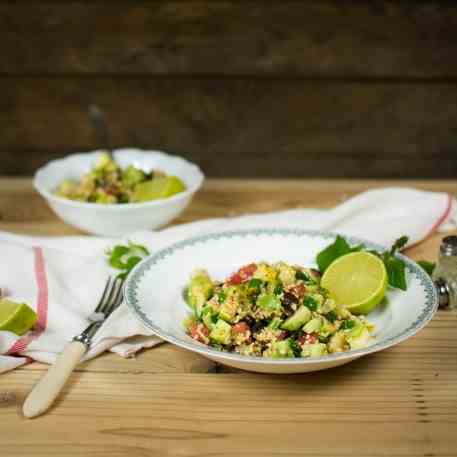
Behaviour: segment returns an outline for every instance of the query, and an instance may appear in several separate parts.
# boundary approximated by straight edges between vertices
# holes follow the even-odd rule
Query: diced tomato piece
[[[252,278],[253,275],[257,269],[257,264],[253,263],[243,267],[236,273],[231,276],[227,282],[228,284],[233,285],[237,285],[248,280]]]
[[[318,335],[315,333],[310,333],[312,334],[307,334],[305,338],[305,342],[309,344],[313,344],[317,342],[318,340]]]
[[[241,284],[242,280],[242,278],[239,273],[235,273],[235,274],[231,276],[227,282],[230,285],[236,285]]]
[[[234,333],[241,334],[245,333],[250,330],[250,329],[247,323],[242,321],[237,323],[232,326],[232,332]]]
[[[309,334],[305,333],[301,335],[300,335],[297,340],[300,345],[309,344],[313,344],[317,342],[318,340],[318,335],[315,333],[311,333]]]
[[[281,331],[277,337],[277,340],[281,341],[282,340],[286,339],[288,335],[289,334],[285,331]]]
[[[191,337],[195,340],[205,344],[208,342],[209,330],[205,325],[201,324],[197,324],[189,329]]]

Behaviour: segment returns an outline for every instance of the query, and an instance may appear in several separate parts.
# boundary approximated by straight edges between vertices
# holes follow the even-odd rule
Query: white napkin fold
[[[0,373],[24,364],[31,359],[51,364],[68,341],[88,325],[87,317],[91,314],[110,272],[105,255],[106,249],[127,239],[147,246],[152,252],[185,238],[215,231],[259,227],[269,228],[288,227],[334,231],[347,235],[358,236],[389,247],[401,234],[410,236],[409,246],[419,242],[437,230],[444,231],[457,227],[457,202],[448,194],[422,191],[404,188],[386,188],[362,193],[331,209],[299,209],[229,218],[211,219],[177,226],[155,232],[139,232],[120,240],[85,236],[36,238],[0,232],[0,250],[2,257],[0,265],[0,287],[5,287],[11,300],[29,303],[38,313],[38,324],[35,330],[19,338],[10,332],[0,331]],[[154,346],[162,341],[139,323],[129,312],[125,305],[121,305],[110,317],[95,337],[93,344],[84,359],[89,359],[108,349],[128,358],[141,348]]]

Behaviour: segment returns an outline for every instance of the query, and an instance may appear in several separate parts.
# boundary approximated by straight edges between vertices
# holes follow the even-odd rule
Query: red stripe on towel
[[[47,326],[48,306],[48,283],[46,274],[46,270],[43,252],[42,248],[36,247],[34,249],[34,262],[35,276],[37,284],[37,321],[35,329],[22,337],[15,342],[7,352],[7,354],[18,354],[24,351],[32,341],[41,335]]]
[[[434,233],[446,220],[447,219],[451,212],[453,203],[453,199],[452,195],[448,194],[448,199],[446,209],[442,216],[439,219],[432,227],[428,234],[427,233],[426,238]]]

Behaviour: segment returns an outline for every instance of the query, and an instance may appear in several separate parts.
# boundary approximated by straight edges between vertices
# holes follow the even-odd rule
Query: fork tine
[[[100,312],[101,312],[106,315],[107,313],[107,309],[109,309],[111,305],[117,294],[119,281],[119,278],[116,278],[111,281],[111,287],[110,287],[108,295],[103,306],[101,307]]]
[[[99,301],[95,310],[96,313],[101,312],[102,312],[102,308],[105,306],[106,302],[107,299],[111,290],[112,284],[112,279],[110,276],[107,281],[102,295]]]
[[[122,303],[123,299],[123,281],[119,280],[117,284],[118,286],[116,293],[112,301],[107,307],[105,310],[105,315],[107,316],[109,315]]]

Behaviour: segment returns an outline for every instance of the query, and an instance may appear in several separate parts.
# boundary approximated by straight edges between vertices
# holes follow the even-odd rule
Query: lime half
[[[342,256],[333,262],[327,269],[322,277],[321,284],[324,288],[328,289],[331,296],[339,305],[343,305],[350,311],[355,314],[366,314],[373,310],[384,298],[388,282],[388,277],[384,262],[373,254],[365,252],[357,252]]]
[[[34,310],[31,309],[28,305],[23,303],[19,304],[3,298],[0,302],[0,330],[13,332],[18,335],[21,335],[25,333],[33,327],[37,320],[37,316]]]
[[[132,199],[135,202],[143,202],[163,198],[167,198],[185,190],[185,186],[181,179],[175,176],[168,176],[155,178],[153,180],[140,183],[135,188]]]

